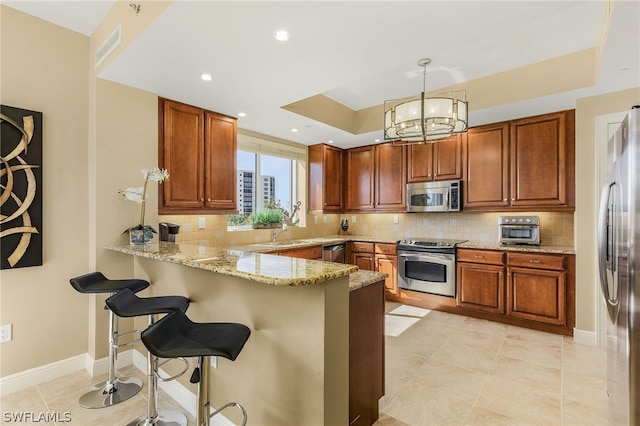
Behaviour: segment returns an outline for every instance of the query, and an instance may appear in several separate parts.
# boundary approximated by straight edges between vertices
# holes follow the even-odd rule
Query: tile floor
[[[571,338],[441,312],[424,310],[388,302],[386,322],[386,394],[380,401],[381,416],[375,426],[473,425],[606,425],[606,356],[603,350],[574,343]],[[113,407],[97,410],[88,410],[78,406],[78,398],[88,387],[104,378],[92,378],[82,371],[5,396],[0,399],[1,425],[17,424],[5,418],[5,412],[60,413],[69,412],[71,422],[32,422],[33,424],[99,426],[123,425],[146,412],[146,393],[142,392],[127,401]],[[161,390],[159,396],[160,409],[182,409]],[[145,379],[142,373],[133,366],[121,372]],[[196,422],[189,415],[189,426]]]
[[[607,400],[606,391],[606,352],[602,349],[574,343],[572,338],[456,315],[395,304],[387,302],[386,331],[386,394],[380,402],[381,416],[375,426],[473,425],[606,425]]]

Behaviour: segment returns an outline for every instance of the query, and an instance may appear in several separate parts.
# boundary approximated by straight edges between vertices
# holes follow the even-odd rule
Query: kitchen
[[[39,307],[45,318],[61,317],[72,339],[67,345],[59,345],[52,329],[30,320],[28,310],[22,304],[12,308],[9,301],[21,300],[25,290],[50,300],[58,300],[60,289],[50,285],[52,276],[58,282],[66,282],[69,276],[95,267],[126,276],[127,261],[100,248],[114,240],[135,216],[135,206],[126,206],[116,200],[114,189],[139,180],[139,168],[154,166],[157,138],[147,133],[157,125],[157,95],[98,79],[89,80],[90,71],[86,70],[86,55],[77,54],[65,67],[58,62],[59,48],[50,45],[50,52],[58,52],[51,58],[40,58],[55,78],[27,73],[20,67],[3,70],[3,81],[8,71],[26,90],[19,94],[3,85],[3,103],[19,105],[29,100],[32,105],[45,105],[39,109],[49,111],[49,120],[69,119],[78,123],[78,128],[61,130],[52,127],[49,141],[67,141],[65,158],[60,157],[61,151],[49,151],[50,162],[46,169],[50,182],[78,182],[78,186],[58,185],[57,199],[45,204],[50,222],[46,232],[48,261],[41,270],[3,271],[3,321],[16,323],[13,343],[2,345],[3,358],[2,377],[44,365],[88,352],[97,360],[106,355],[103,345],[104,328],[94,323],[103,321],[101,301],[89,305],[71,293],[63,293],[73,308],[61,314],[54,306]],[[574,230],[592,229],[599,190],[592,181],[599,156],[593,147],[596,137],[592,124],[597,116],[626,110],[637,101],[637,83],[634,88],[620,87],[603,94],[588,95],[576,101],[576,212],[574,218],[565,221],[565,213],[553,213],[550,220],[540,213],[542,223],[553,223],[553,231],[542,228],[543,234],[560,232],[566,222],[571,223],[567,236]],[[307,219],[309,234],[332,235],[339,229],[341,220],[348,218],[351,232],[356,235],[380,235],[397,239],[408,238],[422,233],[453,232],[450,238],[477,240],[496,237],[497,213],[462,213],[439,214],[433,219],[423,214],[398,214],[398,224],[394,223],[394,214],[319,215],[318,225],[313,223],[313,215]],[[576,230],[574,238],[577,253],[576,327],[588,340],[595,339],[596,321],[593,308],[596,304],[595,262],[586,255],[581,259],[581,253],[595,249],[594,236]],[[50,36],[63,45],[85,52],[89,45],[85,39],[47,27],[44,23],[8,12],[3,5],[3,18],[10,14],[12,20],[47,34],[42,43]],[[254,238],[227,232],[225,218],[206,216],[206,232],[233,245],[255,243]],[[41,344],[55,350],[34,357],[20,356],[33,344],[20,335],[30,335]],[[63,75],[75,75],[71,93],[55,91]],[[3,63],[19,64],[20,55],[3,48]],[[88,240],[79,243],[69,230],[79,228],[90,230]],[[290,229],[282,238],[293,239],[307,237],[302,230]],[[60,259],[55,252],[60,245],[66,249],[68,258]],[[153,5],[145,5],[139,19],[147,19]],[[22,31],[3,21],[3,31]],[[261,242],[270,239],[268,231],[259,231]],[[187,236],[188,223],[182,223],[182,236]],[[465,227],[473,229],[471,238],[463,234]],[[199,233],[195,216],[190,228]],[[113,27],[106,24],[102,35],[108,34]],[[86,318],[92,318],[90,326],[82,325]],[[420,90],[414,79],[411,90]],[[94,47],[101,43],[101,38],[92,41]],[[64,177],[56,178],[54,174],[62,172]],[[504,119],[534,115],[524,114]],[[7,359],[19,360],[9,365]],[[90,80],[91,85],[78,84]],[[401,236],[391,235],[395,229]],[[87,112],[87,104],[94,105]]]

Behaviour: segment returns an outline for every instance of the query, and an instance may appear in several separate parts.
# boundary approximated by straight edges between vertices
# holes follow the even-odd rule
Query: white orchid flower
[[[144,188],[142,187],[137,188],[129,187],[124,190],[120,190],[119,192],[125,199],[139,203],[143,201]]]
[[[148,170],[143,170],[143,175],[146,177],[144,178],[158,183],[161,183],[169,178],[169,174],[167,170],[165,169],[160,169],[156,167],[154,167],[154,169],[150,172],[146,171]]]

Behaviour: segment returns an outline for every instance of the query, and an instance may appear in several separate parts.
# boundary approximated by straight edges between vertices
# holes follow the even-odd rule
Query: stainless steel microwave
[[[460,180],[450,180],[448,181],[442,181],[413,183],[407,184],[406,202],[407,212],[437,212],[460,211],[460,194],[461,184]]]

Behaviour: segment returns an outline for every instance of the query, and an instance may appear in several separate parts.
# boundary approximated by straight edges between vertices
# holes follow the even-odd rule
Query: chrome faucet
[[[285,224],[282,225],[282,230],[278,232],[279,231],[273,230],[272,233],[272,243],[275,243],[276,241],[276,237],[282,233],[286,232],[287,230],[287,225]]]

